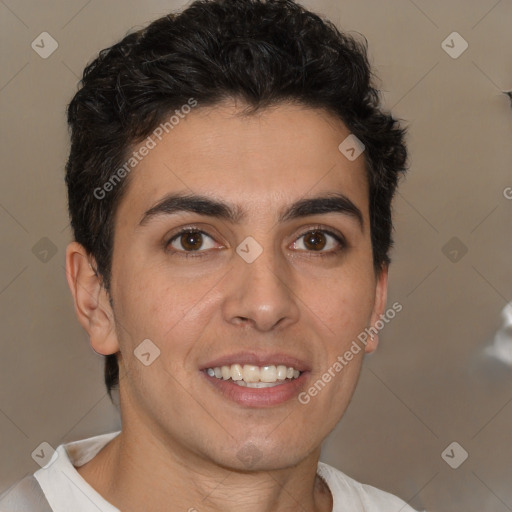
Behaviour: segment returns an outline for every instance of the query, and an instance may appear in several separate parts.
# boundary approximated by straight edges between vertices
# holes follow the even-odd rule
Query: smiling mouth
[[[284,365],[272,365],[264,366],[233,364],[218,367],[208,368],[204,370],[210,377],[214,377],[220,380],[229,381],[242,387],[257,388],[265,388],[278,386],[296,379],[303,373],[292,367]]]

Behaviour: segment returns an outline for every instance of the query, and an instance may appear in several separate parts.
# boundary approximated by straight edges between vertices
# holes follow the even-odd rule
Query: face
[[[177,453],[232,468],[268,470],[290,466],[319,451],[320,444],[341,418],[353,393],[365,352],[374,350],[377,340],[371,341],[340,371],[333,371],[333,364],[348,350],[358,335],[379,318],[384,309],[387,271],[374,274],[370,236],[368,190],[362,156],[350,162],[337,148],[350,133],[343,124],[323,111],[285,104],[244,117],[234,102],[207,108],[197,108],[169,132],[132,171],[129,185],[116,213],[112,273],[113,325],[100,324],[90,334],[95,351],[106,354],[120,350],[120,387],[123,424],[158,438]],[[331,368],[331,379],[306,399],[304,394]],[[275,381],[266,387],[238,385],[233,379],[256,380]],[[203,202],[178,201],[176,195],[202,196]],[[147,366],[133,353],[143,351]],[[300,200],[304,207],[291,209]]]

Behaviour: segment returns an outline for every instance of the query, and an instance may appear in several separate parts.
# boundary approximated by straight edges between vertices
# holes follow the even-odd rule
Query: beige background
[[[372,61],[379,76],[386,105],[410,124],[411,170],[395,202],[396,239],[391,276],[389,303],[402,302],[404,310],[384,329],[379,350],[366,361],[356,394],[347,414],[325,444],[322,458],[355,478],[400,495],[415,507],[438,511],[504,512],[512,509],[512,367],[484,355],[501,323],[500,313],[512,296],[512,203],[503,192],[512,185],[512,110],[509,99],[500,91],[512,89],[512,2],[508,0],[436,1],[417,0],[364,1],[308,0],[304,4],[330,17],[342,29],[361,32],[367,37]],[[56,445],[119,428],[119,418],[103,387],[102,360],[89,349],[87,336],[77,322],[64,274],[64,251],[70,239],[63,176],[67,150],[66,105],[76,89],[77,79],[87,62],[130,30],[183,5],[182,1],[45,1],[1,0],[1,59],[0,98],[2,108],[0,194],[1,258],[0,289],[1,348],[0,369],[0,491],[38,468],[30,454],[43,441]],[[42,31],[48,31],[60,46],[48,59],[42,59],[30,46]],[[451,469],[440,455],[452,441],[457,441],[470,455],[458,469]],[[455,60],[440,45],[455,30],[470,44],[467,50]],[[468,250],[458,262],[451,262],[442,248],[455,236]],[[38,244],[48,247],[47,237],[57,252],[44,263]]]

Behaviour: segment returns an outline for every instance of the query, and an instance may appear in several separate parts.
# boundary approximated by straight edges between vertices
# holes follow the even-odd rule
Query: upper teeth
[[[230,366],[226,366],[210,368],[206,370],[211,377],[215,377],[219,379],[238,381],[242,380],[248,383],[257,383],[255,382],[272,383],[287,379],[299,378],[300,371],[284,365],[273,365],[260,367],[253,365],[247,365],[233,364]]]

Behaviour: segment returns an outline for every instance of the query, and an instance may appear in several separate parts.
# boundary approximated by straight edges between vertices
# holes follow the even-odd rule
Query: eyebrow
[[[165,196],[143,214],[138,226],[144,226],[152,219],[162,215],[170,215],[182,212],[189,212],[212,217],[238,224],[246,218],[246,214],[239,205],[235,205],[219,201],[206,196],[191,194],[173,193]],[[331,213],[343,214],[357,221],[362,232],[364,228],[364,221],[362,212],[348,197],[340,193],[330,193],[325,196],[319,197],[300,199],[284,209],[279,216],[280,223],[308,216]]]

